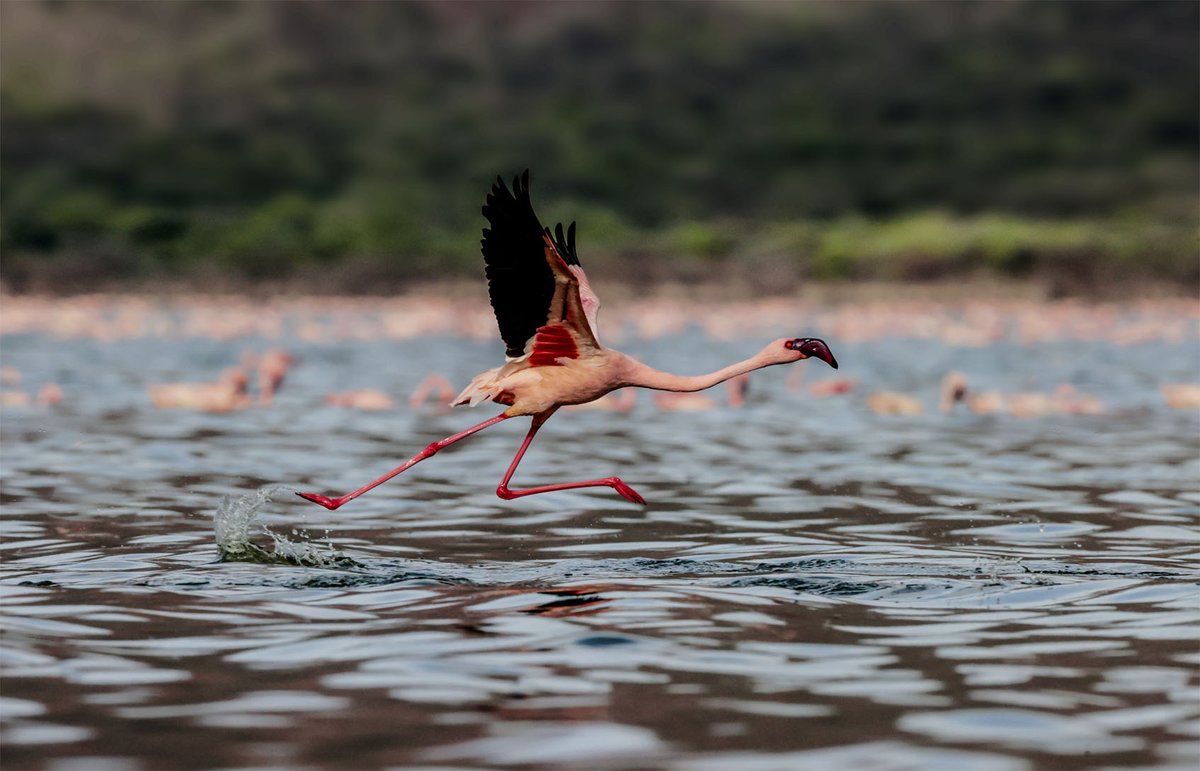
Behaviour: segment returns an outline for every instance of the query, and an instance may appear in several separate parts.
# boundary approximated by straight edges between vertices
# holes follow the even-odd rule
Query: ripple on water
[[[1144,740],[1137,737],[1111,735],[1105,727],[1091,722],[1050,712],[1010,708],[995,708],[911,713],[902,717],[898,724],[899,729],[930,736],[943,741],[990,744],[1019,749],[1031,749],[1058,755],[1078,755],[1086,753],[1105,753],[1135,751],[1144,747]]]
[[[782,372],[756,373],[750,406],[739,412],[668,416],[642,402],[630,416],[563,415],[547,425],[518,476],[534,484],[618,473],[651,501],[636,508],[601,489],[502,502],[491,492],[525,432],[514,420],[469,440],[335,513],[305,504],[275,479],[320,489],[360,483],[423,445],[478,421],[470,412],[353,414],[318,404],[347,377],[379,378],[371,385],[402,392],[434,368],[461,382],[470,374],[460,351],[485,351],[483,343],[420,340],[326,345],[288,340],[301,362],[274,406],[221,416],[151,411],[144,395],[147,378],[194,372],[197,361],[224,361],[230,344],[164,343],[151,371],[138,344],[6,343],[5,359],[34,379],[104,354],[111,386],[73,393],[70,409],[4,414],[0,432],[22,449],[4,456],[0,734],[6,766],[103,769],[169,767],[182,755],[205,767],[318,767],[351,755],[361,767],[530,765],[603,769],[1008,768],[1183,766],[1194,758],[1199,627],[1195,472],[1200,451],[1193,425],[1149,402],[1138,379],[1114,380],[1097,348],[1065,347],[1046,358],[1036,346],[1004,344],[974,362],[995,387],[1027,388],[1021,363],[1036,362],[1038,378],[1086,376],[1140,411],[1098,420],[1017,420],[956,415],[893,420],[872,415],[857,395],[819,401],[786,389]],[[845,353],[880,388],[935,388],[941,366],[963,354],[926,341],[925,356],[897,358],[894,344],[863,342]],[[663,362],[685,350],[695,372],[724,353],[696,331],[641,344],[638,356]],[[1152,343],[1123,352],[1131,371],[1146,373],[1191,351]],[[325,325],[349,312],[328,308]]]

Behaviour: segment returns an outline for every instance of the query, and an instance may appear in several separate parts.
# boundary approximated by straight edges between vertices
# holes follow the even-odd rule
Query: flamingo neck
[[[662,391],[685,392],[692,392],[704,390],[736,377],[779,362],[768,360],[761,352],[750,358],[734,363],[714,372],[704,375],[688,376],[678,375],[661,371],[631,359],[631,364],[627,379],[627,385],[649,388]]]

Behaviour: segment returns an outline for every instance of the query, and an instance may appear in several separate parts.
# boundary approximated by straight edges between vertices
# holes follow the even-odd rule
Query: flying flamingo
[[[630,502],[645,504],[643,497],[616,476],[518,489],[508,487],[513,474],[539,429],[560,407],[591,402],[616,389],[631,386],[676,392],[697,392],[760,368],[817,357],[836,369],[837,362],[824,341],[810,338],[780,338],[749,358],[706,375],[682,376],[659,371],[618,351],[602,347],[596,338],[596,319],[599,302],[588,283],[576,254],[574,222],[565,233],[560,222],[553,233],[542,226],[531,205],[527,170],[513,181],[513,191],[498,177],[482,210],[491,227],[483,229],[482,250],[490,298],[506,350],[506,363],[477,375],[454,400],[455,406],[491,400],[508,408],[497,416],[429,445],[402,465],[363,486],[336,498],[301,491],[297,494],[330,510],[340,507],[450,445],[511,417],[530,416],[533,423],[495,492],[504,500],[558,490],[608,486]]]

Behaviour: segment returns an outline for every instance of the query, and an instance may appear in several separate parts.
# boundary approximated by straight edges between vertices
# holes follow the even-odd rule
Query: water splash
[[[214,514],[214,530],[217,546],[222,560],[328,568],[361,568],[358,562],[338,552],[329,543],[323,548],[314,543],[293,541],[254,521],[262,508],[280,494],[290,493],[291,489],[283,485],[265,485],[249,495],[223,497]],[[271,548],[267,549],[251,540],[259,531],[271,539]]]

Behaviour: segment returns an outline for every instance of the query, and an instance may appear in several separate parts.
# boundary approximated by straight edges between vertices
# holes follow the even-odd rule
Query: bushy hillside
[[[1129,276],[1197,280],[1200,145],[1199,6],[1193,2],[784,3],[152,2],[11,2],[0,4],[0,276],[10,288],[79,288],[124,277],[233,276],[250,280],[309,274],[350,290],[382,290],[408,279],[478,272],[479,206],[490,179],[532,168],[536,201],[545,220],[579,218],[583,258],[593,272],[624,275],[653,261],[648,278],[676,278],[747,269],[765,277],[766,289],[808,277],[920,278],[988,270],[1016,276],[1060,268],[1096,279]]]

